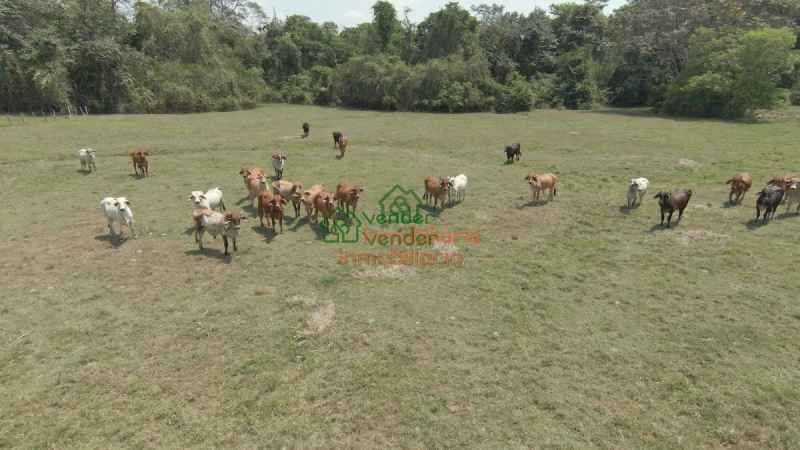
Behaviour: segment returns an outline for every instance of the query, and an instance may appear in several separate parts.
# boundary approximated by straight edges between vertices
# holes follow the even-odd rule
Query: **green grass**
[[[785,216],[763,227],[752,227],[754,192],[771,176],[800,168],[798,119],[749,124],[708,121],[679,121],[638,114],[542,111],[517,115],[435,115],[367,112],[273,105],[246,112],[176,116],[122,116],[0,122],[0,182],[7,210],[0,224],[0,447],[59,448],[163,447],[300,448],[800,448],[800,314],[797,245],[800,217]],[[337,256],[342,249],[369,250],[365,245],[326,245],[305,221],[289,223],[277,238],[263,232],[252,218],[243,230],[237,255],[221,258],[222,241],[207,237],[207,254],[200,254],[187,230],[191,221],[188,191],[222,186],[230,207],[245,195],[238,168],[252,163],[267,168],[269,155],[279,149],[289,154],[285,178],[334,186],[340,180],[363,183],[367,189],[359,209],[374,214],[382,194],[395,183],[420,190],[425,175],[466,173],[470,181],[466,201],[435,218],[440,229],[480,231],[482,243],[457,246],[465,259],[463,267],[374,268],[340,265]],[[106,194],[132,199],[139,235],[115,248],[108,239],[98,203]],[[695,193],[682,224],[671,230],[659,230],[655,191],[690,187]],[[528,171],[558,171],[561,180],[558,198],[550,205],[530,206],[523,177]],[[758,182],[741,207],[725,208],[727,178],[739,170],[750,170]],[[650,177],[651,192],[643,206],[629,215],[621,212],[628,178]],[[134,179],[127,152],[136,147],[151,149],[151,178]],[[75,151],[89,145],[98,151],[98,174],[80,175]],[[346,158],[335,160],[330,134],[335,128],[347,132],[352,142]],[[504,165],[503,144],[522,142],[524,159],[516,165]],[[303,120],[312,123],[312,137],[298,140]]]

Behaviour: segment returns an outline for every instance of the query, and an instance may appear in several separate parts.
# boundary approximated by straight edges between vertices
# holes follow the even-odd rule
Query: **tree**
[[[389,47],[393,39],[395,34],[400,28],[400,24],[396,16],[396,11],[393,5],[387,1],[381,0],[372,5],[373,17],[373,29],[376,34],[380,51],[388,54]]]
[[[442,9],[429,15],[417,28],[417,39],[420,49],[419,59],[424,60],[446,57],[460,52],[464,53],[469,50],[477,36],[477,20],[455,2],[450,2]]]

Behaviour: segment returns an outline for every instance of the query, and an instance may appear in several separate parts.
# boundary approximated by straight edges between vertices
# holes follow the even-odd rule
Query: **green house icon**
[[[411,189],[405,189],[399,185],[395,185],[383,196],[379,202],[381,213],[387,217],[394,214],[401,216],[405,215],[412,217],[422,213],[423,203],[419,196]]]
[[[327,243],[357,243],[359,239],[360,231],[362,223],[353,212],[347,212],[338,207],[326,216],[322,225],[323,233],[323,241]]]

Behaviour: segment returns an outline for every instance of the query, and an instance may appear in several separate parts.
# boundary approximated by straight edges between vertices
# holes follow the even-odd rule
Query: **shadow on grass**
[[[443,206],[438,208],[438,209],[434,207],[429,205],[425,205],[425,206],[420,205],[421,209],[428,213],[436,218],[440,217],[444,210]]]
[[[520,210],[527,208],[538,208],[546,206],[550,203],[550,201],[544,200],[530,200],[530,201],[523,203],[516,207],[519,211]]]
[[[147,176],[140,174],[128,174],[129,178],[132,178],[137,180],[141,180],[147,178]],[[152,174],[149,175],[152,176]]]
[[[628,207],[627,205],[623,205],[619,207],[619,212],[624,215],[630,215],[641,207],[641,204],[637,203],[632,207]]]
[[[89,170],[79,169],[75,171],[76,172],[85,176],[92,174],[93,172]]]
[[[287,220],[287,226],[290,226],[289,231],[296,232],[299,228],[305,224],[313,225],[313,222],[307,217],[299,217],[297,218],[292,218],[292,221]]]
[[[202,256],[211,259],[217,259],[229,265],[232,261],[232,254],[225,255],[223,250],[214,248],[209,248],[207,247],[202,250],[198,249],[188,250],[184,252],[187,256]]]
[[[758,220],[754,218],[745,223],[748,230],[753,231],[757,230],[767,225],[770,222],[764,222],[763,220],[759,219]]]
[[[651,227],[647,232],[652,234],[658,231],[665,231],[675,229],[681,225],[682,220],[674,220],[669,227],[666,221],[663,225],[661,224],[656,224]]]
[[[586,111],[587,114],[598,115],[609,115],[640,118],[650,118],[666,120],[677,122],[691,122],[700,123],[705,122],[728,123],[755,124],[769,123],[766,121],[762,121],[751,117],[747,117],[738,119],[729,119],[694,117],[684,117],[661,114],[655,112],[648,108],[609,108],[596,110]]]
[[[123,246],[131,237],[124,237],[123,235],[109,234],[103,234],[95,236],[95,240],[102,242],[107,242],[111,244],[112,248],[119,248]]]
[[[741,204],[743,203],[729,200],[722,204],[722,208],[729,209],[738,207],[743,205]]]
[[[270,243],[279,235],[274,229],[270,228],[269,224],[265,222],[265,226],[261,226],[260,224],[252,226],[251,228],[255,233],[263,237],[266,243]],[[280,227],[279,225],[276,226]]]

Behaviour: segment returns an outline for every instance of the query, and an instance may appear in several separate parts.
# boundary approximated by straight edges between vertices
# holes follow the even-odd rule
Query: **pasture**
[[[755,193],[774,175],[800,169],[798,119],[750,123],[672,120],[639,113],[542,111],[516,115],[384,113],[276,105],[245,112],[174,115],[86,117],[52,120],[0,121],[0,181],[7,211],[0,222],[0,447],[53,448],[169,447],[288,448],[800,448],[800,314],[798,264],[799,216],[780,214],[766,226],[753,225]],[[481,232],[481,243],[456,245],[464,266],[396,267],[342,265],[339,251],[370,251],[366,244],[325,244],[316,227],[290,216],[282,235],[265,234],[247,205],[239,168],[256,164],[271,174],[269,156],[278,149],[288,155],[284,178],[334,187],[341,180],[365,185],[359,211],[377,213],[378,200],[396,183],[421,193],[424,176],[468,174],[466,201],[437,215],[434,225],[444,230]],[[206,237],[206,253],[199,252],[191,235],[190,191],[222,186],[228,207],[249,213],[233,258],[222,258],[222,241]],[[107,195],[129,197],[135,215],[137,236],[118,245],[109,240],[98,202]],[[656,192],[686,187],[695,191],[682,223],[670,230],[660,229]],[[559,173],[559,195],[551,204],[530,204],[524,176],[530,171]],[[728,177],[749,170],[756,181],[740,207],[726,207]],[[650,178],[650,191],[640,209],[624,211],[627,180],[638,175]],[[128,151],[141,147],[150,150],[150,178],[134,178]],[[82,146],[97,149],[97,173],[82,175],[76,152]],[[336,160],[331,135],[337,129],[351,137],[346,157]],[[503,147],[522,142],[522,161],[507,166]],[[311,137],[300,140],[302,122],[311,123]]]

